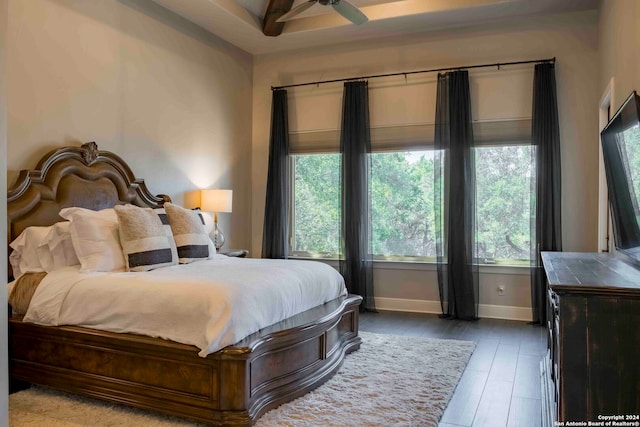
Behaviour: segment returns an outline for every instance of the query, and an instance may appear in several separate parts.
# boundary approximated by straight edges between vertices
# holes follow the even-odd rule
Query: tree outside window
[[[371,155],[371,205],[372,249],[375,259],[430,262],[435,260],[434,199],[434,158],[432,150],[415,151],[378,152]],[[480,263],[528,264],[529,254],[532,164],[532,147],[525,145],[500,146],[476,148],[477,222],[477,244],[476,257]],[[329,258],[338,258],[340,235],[340,155],[336,153],[293,155],[294,184],[293,188],[292,251],[293,255]]]

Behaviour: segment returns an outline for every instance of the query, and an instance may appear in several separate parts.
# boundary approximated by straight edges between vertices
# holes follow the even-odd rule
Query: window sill
[[[373,266],[374,270],[397,270],[420,271],[437,271],[437,266],[435,262],[402,261],[373,260]],[[530,267],[525,265],[513,265],[479,264],[479,274],[504,275],[530,275]],[[296,256],[291,256],[289,259],[318,261],[325,263],[335,268],[339,268],[339,259],[335,258],[304,257]]]

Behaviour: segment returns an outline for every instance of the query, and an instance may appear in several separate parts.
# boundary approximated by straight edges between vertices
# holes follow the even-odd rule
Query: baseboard
[[[512,320],[525,321],[529,322],[532,321],[532,311],[531,307],[507,306],[497,305],[479,304],[479,317],[484,318],[490,318]]]
[[[438,301],[422,300],[393,298],[375,297],[375,302],[376,308],[380,310],[425,313],[431,313],[438,314],[442,312],[440,302]]]
[[[380,310],[391,311],[397,311],[438,314],[442,313],[440,301],[392,298],[376,297],[375,300],[376,308]],[[480,304],[478,308],[480,318],[489,318],[524,321],[532,321],[531,307],[506,306],[498,305]]]

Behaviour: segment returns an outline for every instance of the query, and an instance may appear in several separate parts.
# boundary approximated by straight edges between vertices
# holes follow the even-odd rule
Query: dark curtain
[[[476,195],[475,172],[475,156],[473,139],[468,72],[461,70],[438,75],[435,135],[434,146],[435,150],[435,201],[436,243],[438,280],[442,312],[442,317],[475,321],[478,317],[478,265],[474,260],[476,237],[476,226],[475,201]]]
[[[359,310],[375,311],[373,284],[372,258],[370,244],[370,160],[371,146],[369,124],[368,83],[361,81],[344,83],[343,104],[340,150],[342,155],[342,213],[341,232],[343,252],[340,262],[340,272],[344,276],[347,288],[350,293],[361,295],[364,298]]]
[[[532,142],[536,173],[535,182],[535,191],[530,192],[536,197],[532,204],[532,249],[531,288],[533,323],[546,326],[547,318],[547,306],[546,302],[547,282],[540,255],[540,251],[562,251],[561,220],[561,168],[560,145],[556,92],[555,67],[553,63],[542,63],[535,66],[533,97]]]
[[[263,235],[262,258],[288,258],[288,223],[289,191],[289,149],[287,90],[280,89],[272,91],[272,109],[269,158]]]

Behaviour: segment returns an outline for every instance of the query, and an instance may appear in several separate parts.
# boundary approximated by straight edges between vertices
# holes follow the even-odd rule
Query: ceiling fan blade
[[[339,0],[335,3],[332,3],[331,6],[340,14],[345,18],[353,23],[358,25],[368,21],[367,16],[358,8],[346,0]]]
[[[289,20],[305,11],[315,4],[319,0],[309,0],[295,7],[288,12],[279,17],[275,22],[284,22]]]

